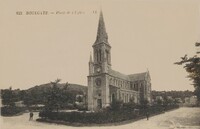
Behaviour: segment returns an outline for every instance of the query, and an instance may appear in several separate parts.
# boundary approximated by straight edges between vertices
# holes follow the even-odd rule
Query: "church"
[[[90,56],[89,64],[88,87],[88,110],[93,111],[97,111],[108,106],[115,100],[123,101],[123,103],[129,103],[130,101],[139,104],[144,100],[148,100],[148,102],[151,102],[151,80],[150,75],[148,70],[145,72],[127,75],[121,73],[112,69],[111,64],[111,46],[108,41],[108,34],[107,36],[104,20],[102,11],[100,11],[98,27],[96,40],[93,45],[93,59],[91,54]]]

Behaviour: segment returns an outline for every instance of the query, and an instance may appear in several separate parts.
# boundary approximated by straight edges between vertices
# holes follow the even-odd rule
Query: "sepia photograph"
[[[200,0],[83,0],[20,0],[16,1],[10,0],[5,1],[0,1],[0,36],[0,108],[1,112],[0,117],[0,129],[63,129],[70,128],[78,129],[82,128],[93,129],[196,129],[200,129]]]

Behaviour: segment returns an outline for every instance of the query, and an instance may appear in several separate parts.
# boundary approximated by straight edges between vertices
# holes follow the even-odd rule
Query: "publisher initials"
[[[22,11],[18,11],[17,10],[16,15],[22,15]]]

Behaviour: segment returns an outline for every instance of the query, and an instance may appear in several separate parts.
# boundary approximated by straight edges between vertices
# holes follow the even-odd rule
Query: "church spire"
[[[108,41],[108,35],[107,35],[104,21],[102,10],[100,11],[99,20],[98,27],[96,40],[95,43],[96,44],[104,42],[103,43],[109,44]]]

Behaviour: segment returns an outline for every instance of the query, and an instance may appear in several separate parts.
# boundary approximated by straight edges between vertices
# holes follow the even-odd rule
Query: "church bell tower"
[[[93,49],[94,65],[94,72],[96,72],[107,73],[108,71],[111,67],[111,55],[110,50],[111,52],[111,47],[108,41],[108,34],[107,36],[105,25],[102,11],[100,11],[99,21],[98,26],[97,35],[95,43],[93,45]]]
[[[109,93],[108,76],[107,74],[111,68],[111,47],[108,41],[108,34],[107,36],[105,25],[102,11],[100,11],[99,18],[96,40],[92,46],[93,48],[93,60],[91,54],[90,56],[89,67],[88,86],[88,109],[92,111],[95,111],[105,107],[109,105]]]

